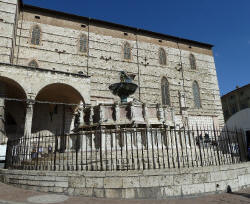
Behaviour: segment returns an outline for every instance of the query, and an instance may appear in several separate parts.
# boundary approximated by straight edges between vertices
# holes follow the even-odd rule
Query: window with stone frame
[[[162,104],[165,105],[170,105],[170,100],[169,87],[169,83],[168,81],[164,76],[161,81],[161,85],[162,99]]]
[[[160,48],[159,51],[159,63],[162,65],[166,65],[166,53],[164,49],[162,48]]]
[[[86,35],[82,34],[81,36],[80,34],[79,45],[79,51],[83,53],[86,53],[88,49],[88,40]]]
[[[191,53],[189,57],[190,65],[192,70],[196,70],[196,60],[194,55],[192,54]]]
[[[194,105],[195,108],[201,108],[201,105],[200,92],[199,86],[197,81],[194,81],[193,84],[192,88],[193,88]]]
[[[37,62],[35,61],[37,60],[31,60],[28,64],[29,68],[30,67],[38,68],[39,67]]]
[[[41,40],[41,30],[39,26],[37,25],[36,25],[32,28],[31,39],[31,44],[35,45],[39,45]]]
[[[123,51],[124,55],[124,59],[128,59],[127,60],[131,59],[131,47],[129,43],[127,41],[124,45],[124,50]]]

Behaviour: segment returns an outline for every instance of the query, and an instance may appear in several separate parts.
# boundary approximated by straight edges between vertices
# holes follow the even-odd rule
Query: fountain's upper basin
[[[121,82],[119,83],[111,84],[109,87],[110,91],[111,90],[114,95],[118,95],[120,97],[128,97],[130,95],[134,94],[138,86],[138,85],[135,84],[131,82]]]

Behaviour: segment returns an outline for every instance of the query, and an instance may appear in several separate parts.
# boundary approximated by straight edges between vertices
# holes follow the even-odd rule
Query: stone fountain
[[[160,104],[149,104],[136,101],[127,102],[127,98],[131,95],[134,94],[138,86],[132,82],[135,76],[133,75],[129,75],[123,71],[120,74],[120,82],[112,84],[109,87],[110,91],[115,95],[119,96],[122,102],[118,102],[107,104],[100,104],[93,106],[86,106],[82,109],[78,111],[78,115],[76,114],[77,123],[75,121],[75,132],[77,132],[91,129],[91,130],[102,127],[108,128],[121,127],[150,127],[148,126],[160,127],[163,125],[174,126],[174,113],[172,108],[168,106],[163,106]]]
[[[121,101],[121,103],[126,103],[127,101],[128,96],[134,94],[138,86],[134,83],[132,81],[135,75],[133,77],[132,75],[130,76],[126,73],[123,71],[121,71],[120,76],[120,81],[122,82],[111,84],[109,87],[109,88],[114,95],[118,95],[120,97]]]

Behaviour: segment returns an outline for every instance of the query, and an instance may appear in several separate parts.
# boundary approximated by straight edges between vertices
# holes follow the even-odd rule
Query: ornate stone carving
[[[93,124],[94,118],[93,119],[94,115],[94,110],[92,106],[90,108],[90,116],[89,121],[91,126]]]
[[[74,127],[77,128],[80,126],[82,126],[84,123],[84,115],[83,106],[83,102],[81,102],[79,106],[78,106],[76,111],[74,115],[75,115],[74,122]]]

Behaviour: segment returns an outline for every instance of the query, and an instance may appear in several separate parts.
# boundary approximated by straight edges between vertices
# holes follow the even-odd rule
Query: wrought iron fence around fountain
[[[238,130],[229,130],[225,129],[219,130],[212,128],[199,128],[183,129],[179,130],[175,129],[159,128],[127,128],[125,129],[110,129],[89,131],[85,131],[80,134],[64,135],[62,134],[48,135],[41,134],[26,136],[16,140],[8,141],[6,167],[13,169],[41,170],[78,171],[103,171],[159,169],[188,167],[187,168],[237,163],[246,161],[247,157],[246,148],[242,131]]]

